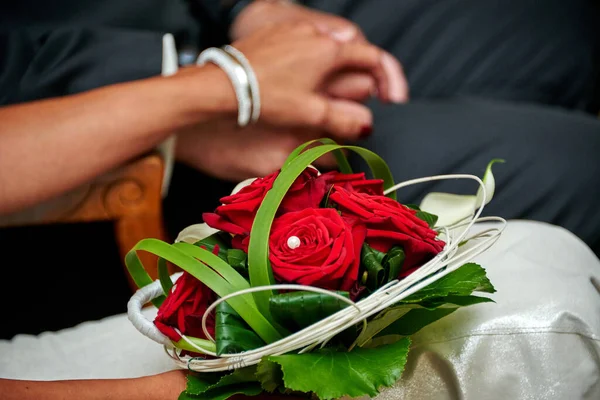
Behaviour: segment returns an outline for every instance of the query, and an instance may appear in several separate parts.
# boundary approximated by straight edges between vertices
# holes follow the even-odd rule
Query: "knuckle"
[[[370,62],[371,63],[375,65],[380,63],[382,56],[382,51],[377,47],[373,45],[368,45],[365,52]]]
[[[364,34],[361,28],[357,23],[350,21],[348,21],[349,26],[353,28],[357,33],[360,38],[364,37]]]
[[[293,29],[295,33],[299,34],[310,35],[317,34],[318,30],[316,26],[312,23],[307,21],[299,21],[294,23],[294,27],[291,29]]]

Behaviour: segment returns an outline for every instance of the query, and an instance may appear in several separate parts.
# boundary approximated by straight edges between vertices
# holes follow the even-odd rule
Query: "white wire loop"
[[[476,181],[481,189],[481,205],[470,218],[450,226],[438,227],[439,237],[446,242],[444,249],[437,255],[405,279],[392,281],[356,303],[341,295],[324,289],[309,286],[288,284],[254,287],[236,292],[221,298],[209,306],[202,319],[203,331],[208,339],[214,341],[206,328],[207,318],[221,302],[226,301],[236,296],[267,290],[299,290],[328,294],[350,305],[336,313],[284,338],[256,349],[236,354],[225,354],[218,356],[213,352],[199,347],[183,335],[183,340],[199,352],[213,358],[181,357],[177,348],[149,321],[141,313],[142,305],[163,294],[160,284],[156,282],[139,290],[128,303],[128,315],[134,326],[144,335],[165,346],[166,351],[178,367],[199,372],[218,372],[256,364],[265,356],[283,354],[295,351],[302,353],[309,351],[318,346],[324,346],[331,338],[350,327],[365,322],[367,318],[373,316],[457,269],[469,260],[485,251],[497,241],[506,226],[506,220],[499,217],[481,217],[487,196],[485,185],[481,179],[473,175],[455,174],[421,178],[399,183],[385,192],[388,193],[410,185],[437,180],[458,179],[467,179]],[[468,236],[470,229],[477,223],[483,222],[500,224]],[[460,246],[467,241],[468,245]]]

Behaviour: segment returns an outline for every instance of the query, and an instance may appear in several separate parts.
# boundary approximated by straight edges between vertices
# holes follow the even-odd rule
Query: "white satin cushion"
[[[501,239],[487,252],[475,259],[485,267],[498,292],[494,294],[495,304],[482,304],[460,310],[416,334],[405,373],[399,384],[379,395],[380,399],[570,399],[600,399],[600,290],[595,282],[600,282],[600,262],[585,244],[564,229],[540,223],[521,221],[511,221]],[[36,336],[19,335],[10,341],[0,341],[0,377],[23,379],[66,379],[134,377],[166,371],[173,368],[161,347],[135,331],[123,314],[95,322],[90,322],[55,333],[46,333]],[[145,311],[151,319],[156,311],[149,309]]]

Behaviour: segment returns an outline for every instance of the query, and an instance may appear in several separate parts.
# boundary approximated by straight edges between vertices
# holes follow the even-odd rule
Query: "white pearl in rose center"
[[[300,239],[296,236],[292,236],[288,238],[287,242],[287,246],[292,250],[297,248],[300,247],[301,243]]]

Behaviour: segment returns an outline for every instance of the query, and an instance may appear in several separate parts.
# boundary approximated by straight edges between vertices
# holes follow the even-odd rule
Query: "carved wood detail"
[[[140,240],[146,238],[155,238],[168,241],[163,225],[161,188],[164,169],[163,159],[157,154],[151,154],[135,160],[122,167],[108,173],[85,185],[57,198],[28,210],[6,216],[0,216],[0,226],[34,225],[60,223],[82,223],[96,221],[114,221],[116,238],[122,260],[129,250]],[[157,279],[156,268],[156,257],[146,253],[138,253],[145,266],[152,266],[149,272],[153,279]],[[134,283],[130,280],[131,287],[135,289]]]

